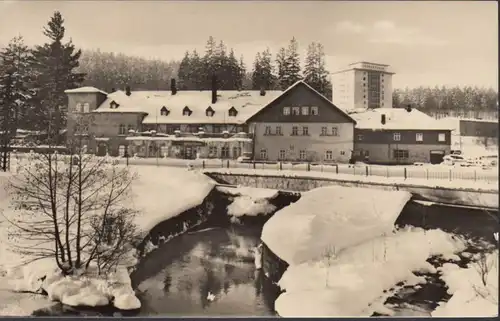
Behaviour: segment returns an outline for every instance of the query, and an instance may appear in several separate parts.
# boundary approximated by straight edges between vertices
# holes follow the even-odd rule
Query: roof
[[[292,90],[299,85],[303,84],[307,88],[311,90],[321,98],[329,104],[336,110],[347,117],[349,119],[354,123],[356,123],[356,120],[347,113],[333,104],[334,103],[317,91],[309,85],[304,81],[303,80],[299,80],[293,84],[274,98],[274,99],[268,102],[267,105],[262,108],[251,117],[253,117],[257,115],[257,114],[261,112],[270,105],[272,105],[274,102],[283,97]]]
[[[108,93],[94,87],[88,86],[84,87],[83,87],[72,89],[68,89],[63,92],[65,93],[100,93],[106,95],[108,95]]]
[[[133,91],[131,95],[127,96],[124,92],[118,91],[108,95],[106,100],[93,112],[112,112],[121,113],[125,112],[144,113],[148,115],[143,119],[143,124],[166,124],[170,123],[181,124],[227,123],[242,124],[250,117],[267,105],[269,101],[280,95],[282,91],[266,91],[265,96],[261,96],[259,91],[230,91],[218,90],[217,101],[214,105],[211,102],[211,91],[184,91],[180,90],[173,96],[170,91]],[[183,116],[183,110],[187,106],[193,113],[189,116]],[[212,117],[206,116],[206,111],[210,106],[215,112]],[[233,107],[238,111],[236,116],[229,116],[229,110]],[[165,106],[169,112],[167,116],[161,116],[161,110]],[[110,104],[114,101],[120,106],[116,109],[110,108]]]
[[[453,130],[452,126],[439,121],[428,115],[414,108],[409,113],[406,109],[400,108],[377,108],[368,110],[364,109],[351,111],[350,114],[357,122],[356,128],[360,129],[391,130]],[[383,114],[386,114],[386,123],[382,125],[381,120]]]
[[[361,63],[368,64],[370,64],[380,66],[388,67],[390,65],[384,64],[376,63],[365,61],[359,61],[357,62],[351,63],[348,65],[353,65]]]
[[[335,74],[343,73],[344,72],[356,70],[363,71],[374,71],[374,70],[362,68],[354,67],[350,67],[352,68],[348,68],[333,72],[331,72],[332,75]],[[384,70],[386,71],[376,70],[376,72],[393,75],[395,74],[395,72]]]

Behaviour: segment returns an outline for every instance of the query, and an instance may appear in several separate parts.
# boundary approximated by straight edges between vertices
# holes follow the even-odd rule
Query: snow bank
[[[388,191],[365,188],[360,188],[336,186],[328,186],[315,189],[304,193],[298,201],[279,211],[267,221],[263,228],[261,239],[277,256],[290,264],[297,264],[320,257],[327,251],[332,250],[338,252],[345,248],[392,231],[394,227],[394,223],[405,205],[411,199],[411,194],[403,191]]]
[[[270,204],[267,199],[255,199],[249,196],[237,196],[230,205],[227,206],[228,215],[236,217],[247,216],[256,216],[261,214],[266,215],[272,213],[276,208],[274,205]]]
[[[362,243],[339,252],[337,256],[329,255],[325,256],[320,260],[307,262],[289,267],[279,282],[280,287],[287,291],[278,297],[275,303],[275,310],[283,317],[368,317],[377,309],[377,304],[372,304],[380,301],[382,297],[390,296],[389,292],[383,293],[400,282],[413,285],[425,282],[425,278],[415,276],[412,271],[435,272],[435,268],[425,260],[430,257],[436,255],[449,255],[461,251],[464,247],[463,242],[458,242],[450,235],[440,230],[423,231],[423,229],[410,227]]]
[[[205,175],[196,171],[189,171],[183,168],[160,167],[148,166],[133,166],[131,167],[138,175],[138,179],[134,181],[131,188],[134,196],[131,200],[133,208],[141,212],[136,221],[139,229],[145,233],[149,232],[156,225],[187,210],[200,205],[206,197],[215,186],[215,182]]]
[[[248,196],[253,198],[272,199],[278,195],[279,191],[275,189],[257,188],[241,186],[235,187],[236,188],[230,187],[218,186],[217,189],[222,192],[234,196]]]
[[[486,285],[482,282],[480,269],[477,261],[470,263],[468,267],[464,269],[455,264],[449,263],[444,264],[439,270],[441,279],[445,282],[448,288],[448,293],[452,295],[449,301],[445,303],[441,303],[432,314],[433,317],[487,317],[498,316],[498,249],[494,253],[488,254],[483,262],[489,267],[488,273],[484,273]]]

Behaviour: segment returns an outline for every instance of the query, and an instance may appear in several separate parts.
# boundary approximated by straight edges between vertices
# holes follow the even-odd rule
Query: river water
[[[224,228],[214,228],[185,234],[170,241],[146,257],[131,276],[134,287],[137,289],[142,305],[139,315],[150,316],[274,316],[274,302],[279,293],[277,287],[264,277],[261,271],[255,268],[253,249],[259,244],[261,227],[248,227],[231,226]]]

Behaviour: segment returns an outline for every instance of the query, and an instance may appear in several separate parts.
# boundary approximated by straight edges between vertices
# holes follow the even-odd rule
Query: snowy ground
[[[239,187],[235,188],[227,187],[218,187],[219,191],[232,195],[234,198],[231,204],[227,208],[228,214],[234,218],[237,218],[243,216],[249,216],[266,215],[275,211],[276,207],[268,202],[278,194],[278,190],[246,187]]]
[[[418,287],[426,283],[426,279],[412,272],[437,273],[437,269],[426,260],[432,257],[452,258],[465,249],[465,241],[439,230],[426,230],[408,227],[394,230],[394,222],[409,198],[405,192],[378,191],[373,194],[363,193],[362,189],[341,187],[323,187],[304,193],[297,202],[277,212],[265,225],[262,234],[262,239],[275,254],[290,264],[279,282],[280,287],[286,291],[275,302],[276,311],[283,317],[369,317],[375,312],[391,315],[396,313],[384,304],[385,300],[393,294],[397,284]],[[480,316],[492,316],[498,313],[498,282],[498,269],[491,256],[490,277],[486,279],[487,286],[479,292],[484,294],[476,297],[471,289],[480,288],[477,269],[461,269],[453,263],[446,264],[439,270],[453,297],[447,302],[442,302],[439,308],[433,313],[437,316]],[[495,256],[498,261],[498,251]]]
[[[9,241],[7,237],[7,221],[0,215],[0,315],[29,315],[36,309],[53,305],[49,298],[72,306],[81,305],[87,305],[91,306],[106,305],[114,298],[113,304],[120,309],[134,309],[140,306],[131,286],[126,266],[122,267],[114,275],[108,275],[106,280],[99,278],[73,277],[62,277],[58,274],[53,261],[49,259],[40,260],[20,267],[21,263],[29,259],[9,251]],[[136,219],[136,223],[141,231],[145,233],[162,221],[180,213],[187,209],[200,204],[206,196],[214,187],[214,182],[204,175],[196,171],[189,171],[185,168],[171,168],[167,167],[159,168],[148,166],[131,166],[131,170],[138,174],[138,178],[132,185],[132,196],[128,205],[140,212]],[[0,211],[8,217],[12,215],[20,215],[10,209],[10,199],[4,187],[9,178],[9,174],[1,174],[0,179]],[[42,287],[50,295],[48,299],[37,295],[34,301],[33,294],[23,294],[18,291],[37,291]],[[40,278],[44,276],[48,277],[44,280]]]

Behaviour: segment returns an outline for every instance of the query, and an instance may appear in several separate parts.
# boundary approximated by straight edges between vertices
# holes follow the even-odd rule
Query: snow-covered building
[[[254,143],[254,159],[265,161],[281,161],[346,162],[350,159],[353,148],[353,138],[355,121],[348,114],[337,107],[330,101],[303,81],[298,81],[248,119],[249,129],[255,138]]]
[[[367,62],[357,62],[348,65],[345,69],[332,73],[333,99],[333,103],[342,109],[347,110],[361,108],[388,108],[392,107],[392,76],[394,72],[390,71],[389,65]]]
[[[205,91],[178,91],[173,80],[171,91],[119,91],[108,93],[93,87],[84,87],[65,91],[68,97],[68,135],[81,137],[89,152],[98,154],[123,155],[128,148],[129,155],[148,157],[170,157],[193,158],[197,156],[220,158],[234,158],[252,152],[252,138],[248,131],[247,120],[274,99],[280,95],[282,91],[222,91],[217,89]]]
[[[441,122],[414,108],[378,108],[374,109],[366,109],[356,112],[349,113],[356,121],[354,145],[354,158],[372,163],[387,164],[411,164],[416,162],[431,163],[441,163],[444,156],[451,152],[451,136],[452,128],[448,125]]]
[[[447,117],[438,119],[442,124],[448,126],[453,129],[451,140],[451,144],[453,149],[462,151],[467,154],[475,154],[488,151],[486,150],[498,150],[498,119],[477,119],[453,117]]]

